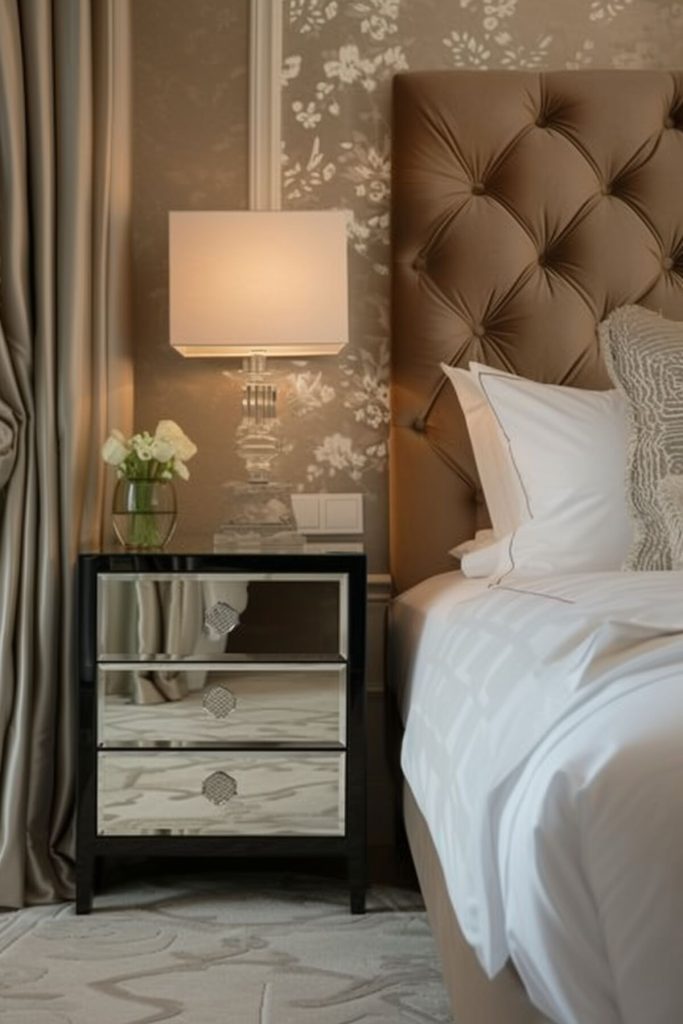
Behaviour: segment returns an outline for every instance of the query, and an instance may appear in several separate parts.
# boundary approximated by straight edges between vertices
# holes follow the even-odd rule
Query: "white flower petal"
[[[187,437],[179,426],[174,421],[168,420],[163,420],[158,423],[155,433],[155,438],[161,441],[165,441],[173,447],[175,456],[183,461],[187,461],[195,455],[197,451],[196,445]]]
[[[162,463],[168,462],[174,457],[175,453],[174,446],[167,441],[155,437],[151,444],[151,450],[153,458]]]
[[[129,453],[125,444],[113,432],[102,445],[102,458],[108,464],[114,466],[120,465],[125,459]]]

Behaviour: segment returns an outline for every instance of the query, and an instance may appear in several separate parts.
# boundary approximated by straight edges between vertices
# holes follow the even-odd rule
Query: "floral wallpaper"
[[[389,418],[389,300],[390,81],[397,71],[436,68],[496,68],[680,67],[683,63],[683,3],[676,0],[282,0],[284,19],[282,67],[282,204],[291,208],[342,208],[349,211],[351,342],[338,358],[285,363],[280,388],[280,410],[287,446],[279,465],[280,478],[303,490],[361,490],[365,494],[366,540],[372,570],[387,568],[387,438]],[[183,522],[211,533],[220,514],[223,481],[243,475],[233,448],[239,417],[239,381],[236,374],[222,375],[216,361],[183,360],[168,346],[166,220],[168,209],[237,209],[247,204],[247,96],[248,0],[142,0],[133,4],[134,62],[134,254],[137,343],[137,428],[153,426],[158,418],[176,418],[199,447],[191,482],[180,494]]]
[[[342,208],[350,211],[350,297],[352,342],[336,362],[320,360],[315,367],[295,368],[289,378],[289,404],[297,421],[290,458],[307,487],[364,490],[368,541],[377,562],[385,565],[387,536],[386,482],[389,405],[389,278],[390,83],[395,72],[420,69],[489,68],[573,69],[593,67],[680,67],[683,62],[683,3],[664,0],[345,0],[284,0],[282,181],[284,205],[297,208]]]

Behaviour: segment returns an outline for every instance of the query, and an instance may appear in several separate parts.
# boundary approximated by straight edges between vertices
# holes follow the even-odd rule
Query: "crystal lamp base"
[[[299,548],[303,546],[304,540],[298,529],[292,506],[290,490],[285,484],[273,482],[230,482],[224,485],[228,514],[214,536],[214,549],[218,551],[236,547],[257,548],[268,547]]]

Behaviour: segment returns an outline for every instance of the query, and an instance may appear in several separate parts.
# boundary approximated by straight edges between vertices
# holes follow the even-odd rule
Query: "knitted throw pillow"
[[[683,323],[668,321],[656,313],[638,306],[626,306],[615,310],[600,326],[599,334],[608,371],[616,387],[624,393],[628,403],[630,435],[629,439],[627,492],[634,529],[633,543],[623,568],[637,570],[671,569],[674,564],[674,547],[680,557],[678,527],[672,520],[672,495],[671,484],[662,484],[666,478],[683,475]]]
[[[661,479],[659,487],[659,502],[667,528],[671,547],[672,569],[683,569],[683,475],[670,475]]]

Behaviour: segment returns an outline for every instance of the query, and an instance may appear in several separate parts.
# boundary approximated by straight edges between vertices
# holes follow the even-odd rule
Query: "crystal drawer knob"
[[[214,717],[220,719],[225,718],[236,708],[236,699],[234,695],[227,687],[220,685],[216,685],[209,688],[205,694],[202,701],[204,709]]]
[[[211,640],[218,640],[226,636],[240,624],[240,613],[226,601],[218,601],[204,611],[204,631]]]
[[[202,792],[208,801],[217,806],[227,803],[231,799],[237,794],[237,784],[235,779],[228,774],[222,771],[215,771],[206,778],[202,785]]]

